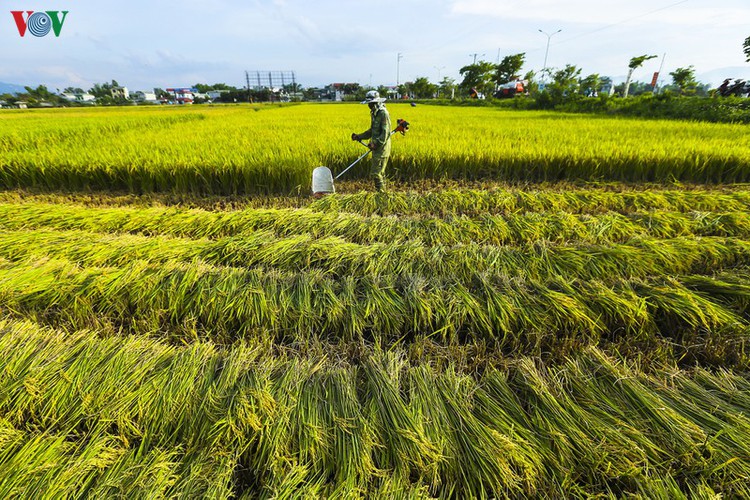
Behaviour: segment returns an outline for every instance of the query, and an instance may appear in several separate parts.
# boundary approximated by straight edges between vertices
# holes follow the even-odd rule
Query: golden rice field
[[[622,119],[480,108],[412,106],[390,103],[391,117],[410,120],[409,134],[395,137],[388,193],[375,194],[362,166],[337,183],[337,195],[309,197],[311,169],[324,164],[339,172],[364,150],[348,136],[368,127],[367,109],[356,105],[241,106],[3,111],[0,115],[0,498],[750,498],[750,189],[750,156],[744,126]]]
[[[4,111],[0,118],[1,188],[124,190],[135,193],[168,192],[223,195],[244,194],[286,194],[309,191],[311,168],[324,164],[339,172],[363,151],[361,145],[350,140],[350,133],[363,131],[370,125],[366,106],[354,105],[306,105],[279,107],[186,107],[178,109],[141,108]],[[399,180],[445,179],[500,180],[516,182],[597,181],[715,183],[750,182],[750,152],[745,125],[636,120],[495,109],[416,106],[398,103],[390,106],[392,119],[405,118],[412,124],[408,137],[396,137],[390,175]],[[354,178],[366,172],[354,169]]]

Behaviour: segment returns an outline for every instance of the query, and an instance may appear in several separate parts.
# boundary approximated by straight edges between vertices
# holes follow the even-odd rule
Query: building
[[[357,83],[333,83],[325,86],[320,95],[320,100],[334,101],[339,102],[345,100],[346,96],[356,93],[360,89],[360,85]]]
[[[390,100],[395,100],[399,99],[399,93],[398,86],[386,86],[387,94],[386,96],[382,96]]]
[[[131,99],[138,103],[158,103],[160,102],[157,98],[156,94],[153,92],[136,91],[131,94]]]
[[[125,87],[112,87],[111,94],[112,98],[118,100],[118,99],[127,100],[130,98],[129,90]]]
[[[94,104],[96,99],[94,95],[87,93],[62,93],[61,97],[68,101],[72,102],[83,103]]]
[[[194,93],[194,103],[201,103],[209,101],[209,98],[207,93],[203,93],[198,92]]]
[[[172,94],[173,98],[171,102],[175,104],[193,104],[197,90],[198,89],[192,88],[167,88],[166,91]]]

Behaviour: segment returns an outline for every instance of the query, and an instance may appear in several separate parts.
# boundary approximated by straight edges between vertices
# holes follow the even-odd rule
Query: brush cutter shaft
[[[345,169],[334,178],[335,181],[365,157],[371,152],[368,147],[368,151],[364,153],[359,157]]]

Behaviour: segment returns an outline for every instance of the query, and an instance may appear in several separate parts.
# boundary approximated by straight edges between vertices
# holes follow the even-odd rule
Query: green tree
[[[539,88],[539,84],[536,79],[536,72],[530,70],[524,75],[523,79],[526,82],[525,87],[526,91],[531,95],[537,95]]]
[[[750,63],[750,37],[749,37],[745,39],[743,46],[744,53],[746,57],[746,61]]]
[[[414,82],[411,83],[410,88],[412,95],[416,98],[420,99],[433,98],[437,92],[438,86],[432,83],[425,77],[417,77]]]
[[[397,86],[397,90],[400,99],[403,96],[410,96],[411,94],[411,82],[405,82]]]
[[[29,97],[38,101],[47,101],[52,98],[52,94],[45,85],[40,85],[36,88],[34,88],[27,86],[24,87]]]
[[[354,94],[363,90],[360,84],[358,83],[347,83],[343,85],[342,84],[341,90],[346,94]],[[366,88],[364,94],[362,95],[366,94]]]
[[[645,94],[653,91],[653,87],[651,86],[649,82],[632,81],[630,84],[628,95],[633,97]],[[625,82],[615,85],[615,93],[620,95],[624,95],[625,89]]]
[[[485,61],[480,61],[476,63],[462,67],[458,72],[464,77],[459,87],[464,93],[469,94],[471,88],[475,88],[479,93],[490,94],[494,87],[494,75],[496,68],[495,64]]]
[[[0,95],[0,101],[4,101],[6,103],[12,105],[19,101],[21,99],[16,95],[7,93],[5,94]]]
[[[200,93],[207,93],[208,91],[215,90],[213,86],[206,84],[197,83],[192,86]]]
[[[96,83],[88,92],[96,97],[97,103],[106,105],[119,104],[124,104],[128,101],[123,98],[115,98],[112,94],[112,90],[120,87],[119,83],[114,79],[109,83],[101,83],[103,84]]]
[[[602,86],[602,77],[598,74],[591,74],[580,80],[580,87],[583,91],[585,95],[598,95],[599,92]]]
[[[98,99],[103,98],[112,98],[112,94],[111,92],[113,88],[119,87],[117,80],[112,80],[111,83],[101,83],[103,84],[95,83],[94,86],[87,91]]]
[[[443,98],[453,98],[455,91],[457,86],[454,79],[446,76],[441,81],[438,86],[439,96]]]
[[[230,89],[220,89],[223,90],[227,90],[227,92],[223,93],[215,99],[215,102],[232,103],[248,103],[248,95],[254,101],[266,101],[270,100],[270,91],[267,89],[263,89],[256,91],[251,89],[248,93],[248,89],[244,88],[242,89],[232,88]],[[173,95],[167,94],[169,99],[173,99]]]
[[[202,83],[197,83],[192,86],[200,93],[205,93],[212,90],[224,90],[233,91],[238,90],[236,87],[223,83],[206,84]],[[154,92],[156,93],[157,88]]]
[[[228,93],[230,101],[227,102],[248,102],[248,94],[251,102],[265,102],[272,101],[276,98],[269,88],[263,88],[249,91],[246,89],[231,91]]]
[[[314,87],[310,87],[303,89],[302,94],[303,92],[303,99],[309,101],[319,99],[320,95],[321,89]]]
[[[354,84],[353,89],[351,94],[345,96],[343,100],[354,100],[360,102],[364,100],[369,89],[359,85],[360,84]]]
[[[291,83],[283,85],[282,89],[283,87],[284,92],[289,93],[289,94],[302,92],[302,85],[298,83],[294,82],[296,83]]]
[[[61,98],[47,89],[47,87],[43,85],[39,85],[38,87],[34,88],[28,86],[24,87],[27,93],[23,94],[24,99],[28,101],[29,105],[34,106],[38,105],[42,103],[47,103],[55,105],[61,104]]]
[[[170,93],[165,91],[164,89],[158,88],[154,88],[153,91],[157,99],[165,99],[169,100],[172,97]]]
[[[635,57],[631,58],[628,67],[629,69],[624,88],[623,97],[628,97],[631,79],[633,72],[638,68],[642,66],[645,61],[658,57],[655,55],[642,55]]]
[[[695,94],[698,86],[698,83],[695,78],[695,72],[692,64],[690,67],[678,68],[674,71],[669,73],[672,78],[673,84],[679,88],[679,93],[682,95],[691,95]]]
[[[538,100],[539,107],[552,107],[565,101],[577,99],[579,96],[579,80],[581,69],[569,64],[561,70],[553,72],[553,81],[547,85]]]
[[[519,77],[520,71],[524,64],[525,60],[525,52],[513,55],[505,56],[500,63],[496,66],[495,81],[498,84],[503,84],[515,80]]]
[[[85,91],[81,88],[77,87],[66,87],[63,91],[63,93],[78,94],[83,94],[84,92]]]
[[[382,97],[388,98],[389,96],[389,88],[383,85],[381,85],[375,90],[377,90],[381,98]]]

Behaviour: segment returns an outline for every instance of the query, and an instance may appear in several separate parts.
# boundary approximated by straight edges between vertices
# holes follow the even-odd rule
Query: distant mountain
[[[0,82],[0,94],[4,94],[8,93],[13,94],[25,92],[24,86],[15,84]]]

